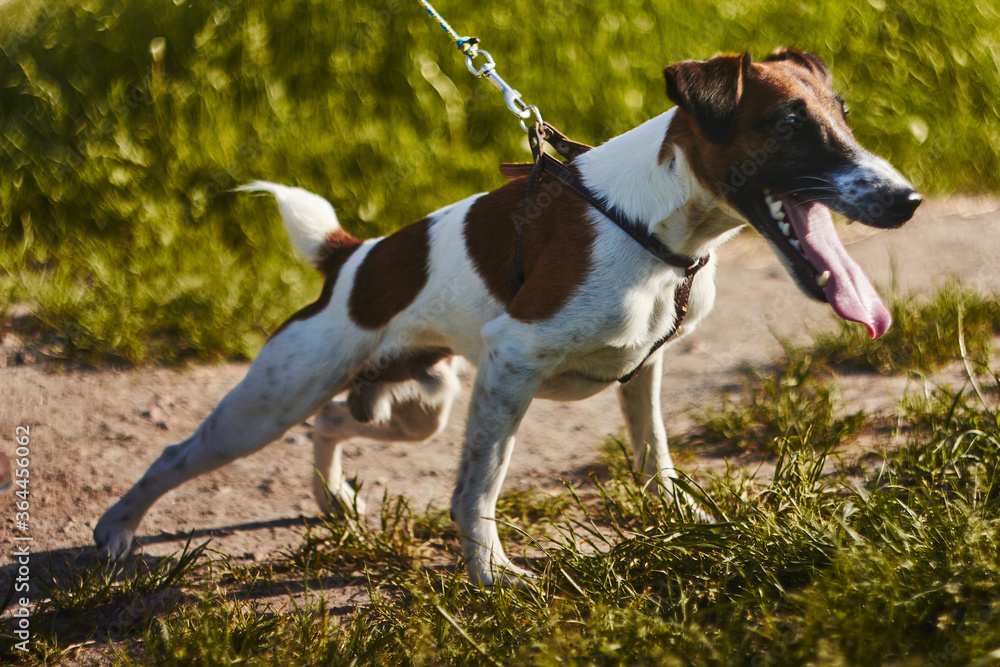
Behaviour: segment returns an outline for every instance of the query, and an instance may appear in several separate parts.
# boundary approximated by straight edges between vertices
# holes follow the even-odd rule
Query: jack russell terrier
[[[667,94],[676,107],[628,132],[538,175],[518,177],[495,191],[456,202],[384,238],[359,241],[341,229],[329,202],[303,190],[259,181],[243,188],[274,194],[293,246],[326,276],[319,299],[291,316],[267,342],[243,379],[188,439],[166,448],[141,479],[100,520],[93,534],[103,553],[117,559],[130,553],[139,521],[158,498],[184,482],[260,449],[318,410],[314,439],[316,500],[323,511],[360,507],[341,467],[341,444],[353,437],[392,441],[422,441],[443,429],[460,388],[457,377],[462,357],[478,366],[452,508],[471,579],[487,585],[519,582],[530,574],[511,563],[500,542],[494,513],[521,419],[534,397],[578,401],[616,384],[638,471],[668,496],[691,502],[671,481],[675,477],[660,406],[664,346],[693,331],[715,302],[715,249],[749,222],[770,244],[802,291],[880,337],[892,323],[888,310],[836,235],[831,211],[877,228],[896,228],[911,218],[922,197],[889,163],[860,147],[847,123],[845,102],[833,92],[830,69],[816,55],[784,48],[755,63],[747,53],[678,63],[665,69]],[[330,400],[346,390],[346,400]]]

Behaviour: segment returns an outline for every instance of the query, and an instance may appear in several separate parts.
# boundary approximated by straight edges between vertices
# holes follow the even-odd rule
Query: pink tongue
[[[781,201],[805,255],[820,274],[828,270],[831,276],[823,289],[832,308],[841,318],[865,324],[872,339],[881,337],[890,327],[892,320],[891,315],[858,264],[851,258],[837,236],[829,209],[815,202],[806,204],[782,197]]]

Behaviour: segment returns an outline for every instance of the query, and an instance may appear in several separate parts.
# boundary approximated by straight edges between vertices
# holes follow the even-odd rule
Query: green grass
[[[207,564],[205,558],[206,544],[192,547],[190,540],[183,549],[171,558],[155,559],[134,559],[124,566],[109,564],[93,554],[88,561],[51,562],[40,574],[35,569],[29,584],[43,595],[31,611],[31,645],[33,656],[43,662],[54,661],[73,653],[74,649],[95,636],[122,638],[175,606],[183,595],[181,588],[200,578],[200,573]],[[0,654],[10,657],[23,656],[14,646],[20,640],[10,633],[12,626],[4,626],[0,632]],[[15,581],[11,581],[3,605],[4,609],[16,598]]]
[[[271,3],[254,0],[162,2],[12,0],[0,7],[0,287],[31,307],[48,354],[93,362],[108,358],[160,362],[252,356],[275,326],[318,291],[318,279],[292,258],[272,205],[227,190],[256,177],[301,185],[331,198],[348,230],[365,237],[390,231],[456,199],[500,184],[497,163],[525,158],[522,133],[493,88],[469,75],[458,53],[416,2],[394,0],[381,5],[330,4],[311,0]],[[856,133],[861,142],[890,159],[925,192],[995,191],[1000,183],[1000,77],[994,56],[1000,23],[995,7],[979,0],[907,0],[897,3],[809,1],[791,8],[776,0],[730,3],[515,1],[493,6],[440,5],[459,31],[478,35],[499,62],[500,72],[553,122],[580,140],[599,143],[668,108],[661,71],[671,61],[747,49],[760,56],[790,42],[817,52],[832,64],[837,87],[850,101]]]
[[[718,407],[709,408],[695,415],[696,428],[681,439],[685,448],[706,445],[725,448],[733,452],[752,451],[774,455],[791,439],[804,446],[820,450],[830,449],[858,433],[864,425],[865,415],[863,410],[843,415],[836,400],[836,391],[825,365],[813,361],[808,355],[800,353],[783,368],[769,371],[746,370],[743,393],[735,399],[724,397]]]
[[[330,520],[313,523],[300,544],[260,564],[226,558],[205,562],[200,552],[161,562],[154,577],[139,571],[135,583],[107,585],[102,577],[77,572],[46,604],[46,617],[63,623],[39,623],[35,655],[24,664],[59,664],[87,641],[96,641],[115,665],[422,665],[507,664],[722,665],[996,664],[1000,649],[1000,420],[997,403],[1000,378],[994,374],[991,384],[978,392],[938,388],[903,402],[908,442],[861,482],[845,473],[825,474],[828,450],[801,447],[796,437],[778,437],[773,478],[758,481],[738,471],[683,484],[720,521],[699,525],[658,495],[641,493],[625,464],[611,467],[611,477],[574,487],[557,496],[521,491],[510,495],[502,521],[519,525],[505,539],[509,552],[540,574],[537,585],[526,590],[486,590],[468,583],[456,564],[461,549],[443,512],[414,512],[404,500],[385,498],[377,524]],[[168,586],[185,591],[179,604],[138,615],[107,644],[107,629],[94,621]],[[320,593],[346,584],[366,586],[370,601],[349,613],[332,608]],[[530,537],[544,528],[544,540]]]
[[[317,526],[310,526],[301,544],[284,554],[285,568],[304,573],[368,570],[372,575],[389,581],[412,570],[428,557],[427,542],[449,534],[455,536],[447,512],[429,511],[415,515],[406,499],[401,497],[391,499],[385,495],[381,508],[379,524],[376,528],[354,518],[344,519],[332,517],[322,518]]]

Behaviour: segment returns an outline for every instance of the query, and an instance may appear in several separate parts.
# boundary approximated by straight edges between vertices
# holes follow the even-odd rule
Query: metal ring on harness
[[[520,123],[521,127],[527,132],[530,132],[529,127],[525,124],[525,120],[533,113],[536,119],[537,124],[543,125],[544,121],[538,108],[534,105],[524,105],[524,103],[519,97],[515,101],[523,105],[522,113],[527,113],[527,115],[518,114],[521,118]]]

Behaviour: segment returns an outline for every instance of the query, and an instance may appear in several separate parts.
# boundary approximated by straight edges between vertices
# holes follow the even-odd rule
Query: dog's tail
[[[331,235],[341,231],[339,221],[331,204],[324,198],[303,189],[265,181],[254,181],[234,189],[238,191],[259,192],[269,192],[276,198],[286,231],[295,250],[313,263],[318,262],[320,251],[327,243]]]

